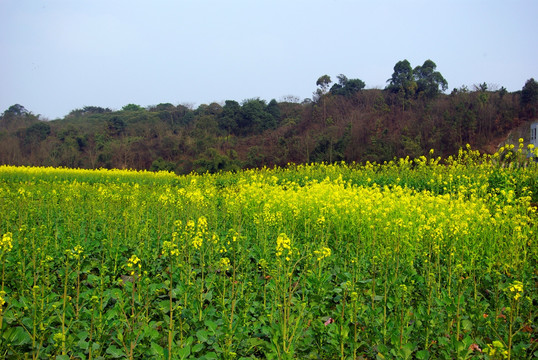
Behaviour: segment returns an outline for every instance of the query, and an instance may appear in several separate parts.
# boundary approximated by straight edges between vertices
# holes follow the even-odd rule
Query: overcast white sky
[[[510,91],[520,90],[528,78],[538,79],[538,0],[454,0],[450,1],[418,0],[411,1],[399,0],[175,0],[0,0],[0,113],[17,102],[36,114],[52,119],[64,116],[74,109],[89,105],[119,109],[130,102],[144,106],[165,102],[198,104],[259,97],[268,100],[294,94],[301,99],[311,97],[319,77],[327,73],[334,81],[339,73],[365,81],[367,88],[384,87],[397,61],[408,59],[413,67],[431,58],[448,83],[450,89],[486,82],[506,87]]]

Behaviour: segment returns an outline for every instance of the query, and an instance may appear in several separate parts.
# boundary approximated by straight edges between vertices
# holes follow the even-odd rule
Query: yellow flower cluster
[[[290,262],[293,251],[291,247],[291,241],[286,234],[282,233],[277,237],[276,254],[276,256],[280,257],[280,256],[284,255],[286,260]]]
[[[162,253],[164,257],[178,257],[179,255],[179,250],[176,244],[169,241],[164,241],[162,247]]]
[[[5,253],[11,251],[12,247],[13,247],[12,242],[12,233],[10,232],[8,232],[4,234],[0,240],[0,251],[1,253]]]
[[[137,256],[133,254],[128,260],[127,265],[128,269],[131,270],[131,275],[134,275],[135,271],[135,269],[137,266],[139,270],[141,269],[141,265],[140,260]]]
[[[193,233],[195,230],[195,226],[196,226],[194,221],[192,220],[188,220],[186,224],[185,231],[188,233]]]
[[[488,345],[484,350],[483,352],[493,358],[493,357],[497,355],[503,358],[507,358],[508,356],[508,352],[501,341],[493,341],[492,344],[488,344]]]
[[[88,169],[78,169],[55,167],[40,167],[22,166],[0,165],[0,175],[19,174],[23,174],[29,177],[33,176],[42,178],[44,177],[60,181],[67,179],[84,177],[103,182],[120,178],[125,179],[132,179],[143,180],[149,183],[162,181],[166,182],[175,180],[178,175],[166,171],[154,172],[143,170],[140,171],[124,169],[100,169],[96,170]]]
[[[331,256],[331,249],[328,247],[324,247],[319,250],[315,250],[314,253],[317,259],[317,261],[320,261],[330,256]]]
[[[205,236],[208,230],[208,225],[207,218],[203,216],[202,216],[198,218],[197,227],[197,235],[200,236]]]
[[[225,257],[223,258],[221,258],[219,262],[219,267],[222,271],[226,271],[230,269],[230,262],[229,258]]]
[[[0,298],[0,315],[2,314],[3,310],[3,306],[5,303],[5,301],[3,297],[1,295]]]
[[[185,232],[187,237],[191,239],[191,243],[194,248],[198,250],[202,247],[205,238],[207,238],[208,232],[208,223],[206,217],[200,216],[196,224],[193,220],[188,220],[186,225]]]
[[[508,288],[511,293],[515,293],[514,296],[514,300],[519,300],[522,296],[523,290],[523,286],[522,282],[518,281],[516,281]]]
[[[71,250],[67,250],[66,253],[68,257],[79,261],[84,251],[84,249],[82,246],[78,245],[77,245]]]
[[[266,270],[268,267],[268,262],[264,259],[263,258],[258,261],[258,268],[261,270]]]
[[[192,244],[195,249],[200,249],[203,244],[203,238],[199,236],[195,236],[192,241]]]
[[[63,343],[65,340],[65,335],[61,332],[59,332],[53,335],[53,341],[58,344],[61,343]]]

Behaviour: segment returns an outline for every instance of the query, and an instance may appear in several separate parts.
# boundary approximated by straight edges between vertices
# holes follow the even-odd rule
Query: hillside
[[[92,105],[74,110],[62,120],[43,121],[18,103],[5,111],[0,118],[0,164],[56,166],[88,168],[125,168],[174,171],[178,173],[201,172],[279,165],[288,163],[373,161],[380,162],[403,156],[417,157],[434,149],[437,155],[450,155],[468,143],[484,152],[493,152],[512,130],[535,117],[537,105],[536,96],[526,99],[521,92],[508,93],[504,88],[490,92],[485,85],[470,91],[466,88],[454,89],[449,95],[441,93],[431,95],[418,91],[410,95],[400,89],[363,90],[364,82],[355,87],[334,86],[329,91],[320,87],[314,101],[307,100],[300,102],[292,98],[285,101],[266,101],[258,98],[248,99],[240,103],[231,99],[221,103],[202,104],[195,109],[183,105],[161,104],[144,108],[130,103],[118,112]]]

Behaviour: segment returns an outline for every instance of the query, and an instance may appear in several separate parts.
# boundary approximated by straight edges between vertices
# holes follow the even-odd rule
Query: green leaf
[[[84,339],[80,339],[77,344],[79,348],[83,350],[87,350],[89,347],[89,342],[88,342]]]
[[[150,349],[150,353],[151,355],[155,355],[161,358],[164,358],[164,349],[158,344],[152,341]]]
[[[160,334],[155,328],[151,327],[146,327],[144,330],[146,336],[150,338],[152,340],[157,340],[159,339],[161,335]]]
[[[204,357],[204,359],[209,360],[214,360],[218,359],[217,354],[214,352],[208,352]]]
[[[473,339],[469,336],[466,336],[463,340],[464,345],[467,350],[471,345],[473,343]]]
[[[417,351],[417,353],[415,355],[418,360],[428,360],[430,356],[430,354],[428,350],[419,350],[421,351]]]
[[[449,341],[446,337],[442,336],[440,337],[438,337],[438,344],[441,345],[445,346],[449,345],[450,342]]]
[[[122,350],[118,348],[114,345],[111,345],[106,351],[106,353],[110,355],[114,358],[119,358],[126,357],[126,355]]]
[[[258,338],[249,338],[247,341],[250,347],[249,350],[257,346],[259,346],[265,343],[262,339]]]
[[[205,299],[203,300],[207,300],[211,301],[213,296],[213,291],[209,290],[211,291],[208,291],[208,292],[204,294],[203,298]]]
[[[200,351],[204,348],[204,345],[200,343],[195,345],[194,345],[191,352],[196,353]]]
[[[170,309],[170,301],[168,300],[163,300],[158,303],[158,306],[159,310],[165,313],[168,313]]]
[[[29,334],[21,327],[14,327],[16,328],[11,328],[5,331],[4,335],[3,336],[5,340],[6,338],[6,342],[12,346],[20,346],[22,345],[31,343],[31,338]]]
[[[406,343],[401,349],[404,354],[404,358],[407,359],[409,359],[411,356],[413,349],[415,345],[411,343]]]
[[[191,348],[190,345],[185,345],[184,347],[177,350],[180,359],[187,359],[189,356],[191,352]]]
[[[194,339],[193,336],[190,336],[185,340],[184,345],[189,345],[189,346],[193,343]]]
[[[71,358],[67,355],[58,355],[54,358],[57,360],[68,360]]]
[[[217,324],[214,322],[209,320],[205,320],[204,323],[208,328],[210,331],[210,332],[214,334],[217,328]]]
[[[209,333],[205,330],[198,330],[196,334],[197,337],[200,342],[207,342],[209,335]]]
[[[78,333],[77,336],[79,339],[83,340],[87,338],[89,334],[88,331],[82,331]]]

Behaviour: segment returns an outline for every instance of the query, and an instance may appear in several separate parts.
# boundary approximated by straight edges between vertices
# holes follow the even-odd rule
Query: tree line
[[[280,101],[252,98],[241,101],[227,100],[223,103],[202,104],[196,107],[166,103],[145,107],[130,103],[117,111],[97,106],[87,106],[72,111],[62,119],[45,121],[19,104],[12,105],[0,115],[0,164],[78,167],[83,168],[125,168],[174,171],[178,173],[235,170],[242,168],[281,165],[291,162],[377,161],[381,162],[402,156],[416,157],[428,153],[432,148],[442,155],[452,154],[467,143],[484,151],[493,151],[491,142],[501,138],[522,122],[536,117],[538,105],[538,84],[533,78],[527,81],[519,92],[508,92],[504,87],[492,88],[485,83],[476,85],[472,89],[462,86],[447,94],[448,84],[431,59],[413,68],[406,59],[397,63],[385,89],[365,89],[366,84],[361,79],[350,79],[341,73],[334,84],[329,75],[319,76],[312,99],[301,101],[291,96]]]

